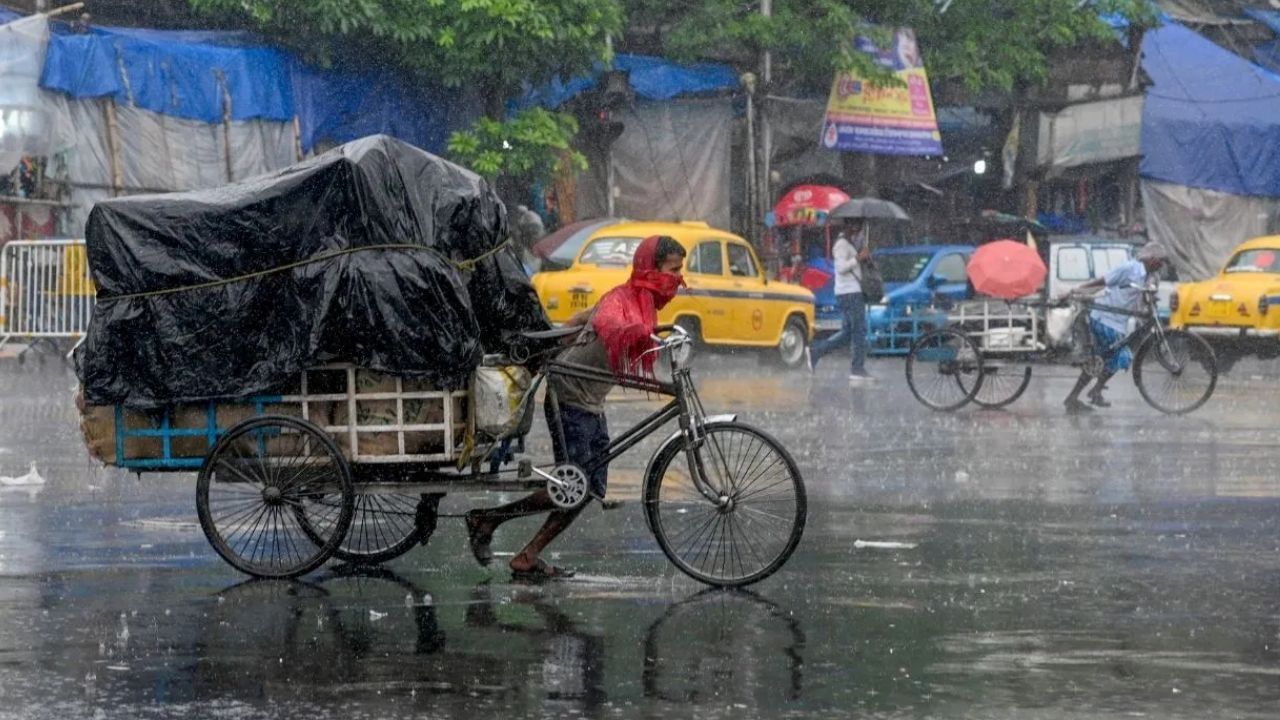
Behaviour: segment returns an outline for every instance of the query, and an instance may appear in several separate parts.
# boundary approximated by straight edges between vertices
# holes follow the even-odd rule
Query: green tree
[[[607,38],[622,31],[622,13],[618,0],[187,0],[192,7],[224,21],[238,21],[324,62],[332,41],[360,47],[367,56],[385,58],[390,66],[418,72],[449,86],[474,88],[485,102],[485,117],[467,131],[454,134],[449,146],[460,161],[473,163],[483,174],[530,181],[546,179],[556,168],[578,127],[571,116],[532,110],[509,119],[505,117],[505,102],[519,93],[526,82],[537,86],[555,77],[578,75],[609,56]],[[580,164],[582,156],[570,156],[569,162]]]
[[[1147,0],[1098,0],[1083,4],[1078,0],[952,0],[773,0],[771,17],[761,16],[759,3],[731,0],[624,0],[633,38],[652,40],[681,59],[717,57],[754,69],[763,50],[772,51],[777,68],[774,77],[816,88],[826,87],[837,70],[854,70],[886,82],[889,77],[875,68],[868,57],[853,50],[851,40],[855,35],[882,32],[888,27],[909,26],[916,29],[932,78],[939,81],[956,80],[973,90],[1008,90],[1021,82],[1038,82],[1046,76],[1049,54],[1057,48],[1111,37],[1111,28],[1098,17],[1103,13],[1117,13],[1144,25],[1155,17]],[[881,29],[868,32],[868,24]]]

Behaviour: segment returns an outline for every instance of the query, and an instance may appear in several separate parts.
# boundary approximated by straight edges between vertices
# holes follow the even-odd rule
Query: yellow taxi
[[[1170,327],[1189,329],[1197,334],[1247,338],[1274,338],[1280,335],[1280,235],[1257,238],[1247,241],[1236,248],[1217,277],[1200,282],[1182,283],[1170,299],[1171,310]]]
[[[659,312],[659,323],[678,323],[707,345],[767,348],[776,350],[778,359],[790,368],[801,364],[814,326],[814,298],[810,291],[802,287],[769,280],[754,250],[742,237],[709,227],[705,222],[630,222],[599,228],[588,237],[569,268],[537,273],[531,281],[551,321],[561,324],[577,313],[592,307],[604,293],[628,280],[632,256],[643,238],[653,235],[667,235],[678,241],[687,251],[684,275],[688,288],[682,288],[676,298]]]

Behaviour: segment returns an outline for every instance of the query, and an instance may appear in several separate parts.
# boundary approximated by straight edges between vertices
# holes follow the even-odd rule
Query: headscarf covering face
[[[649,236],[641,242],[634,255],[631,275],[627,282],[602,296],[591,325],[607,352],[610,368],[618,375],[637,372],[652,377],[655,358],[654,354],[643,354],[654,346],[651,338],[657,325],[657,312],[670,302],[685,283],[679,272],[663,272],[658,268],[657,249],[661,236]]]

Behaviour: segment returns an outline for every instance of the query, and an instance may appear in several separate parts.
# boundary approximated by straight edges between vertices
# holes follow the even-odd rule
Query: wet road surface
[[[215,556],[195,523],[193,475],[133,475],[94,466],[81,447],[71,393],[74,377],[56,363],[0,364],[0,475],[20,475],[34,459],[48,483],[39,489],[0,489],[0,718],[429,718],[494,717],[1273,718],[1280,716],[1280,486],[1276,379],[1238,367],[1204,409],[1184,419],[1164,417],[1144,405],[1126,375],[1115,380],[1114,408],[1078,418],[1060,412],[1069,377],[1035,377],[1027,394],[1007,411],[930,412],[910,398],[898,360],[872,362],[877,386],[850,390],[834,357],[815,376],[758,365],[753,358],[712,355],[699,359],[702,396],[710,412],[730,411],[778,436],[796,457],[807,481],[810,515],[803,544],[785,568],[747,593],[707,592],[672,569],[648,532],[637,502],[639,477],[653,441],[621,458],[611,475],[610,495],[632,501],[611,512],[592,507],[553,548],[555,561],[580,571],[573,581],[537,586],[513,584],[500,566],[533,530],[535,521],[511,522],[496,537],[497,570],[480,569],[469,557],[461,522],[444,519],[429,545],[368,574],[330,566],[297,582],[249,582]],[[610,407],[610,424],[616,433],[656,405],[644,396],[625,396]],[[515,496],[446,497],[445,514]]]

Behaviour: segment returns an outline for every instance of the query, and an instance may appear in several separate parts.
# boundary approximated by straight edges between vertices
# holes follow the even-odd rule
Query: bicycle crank
[[[557,466],[549,473],[533,467],[533,472],[546,480],[546,488],[549,496],[553,503],[559,507],[566,509],[577,508],[585,502],[588,496],[589,485],[587,477],[580,467],[570,464]]]

